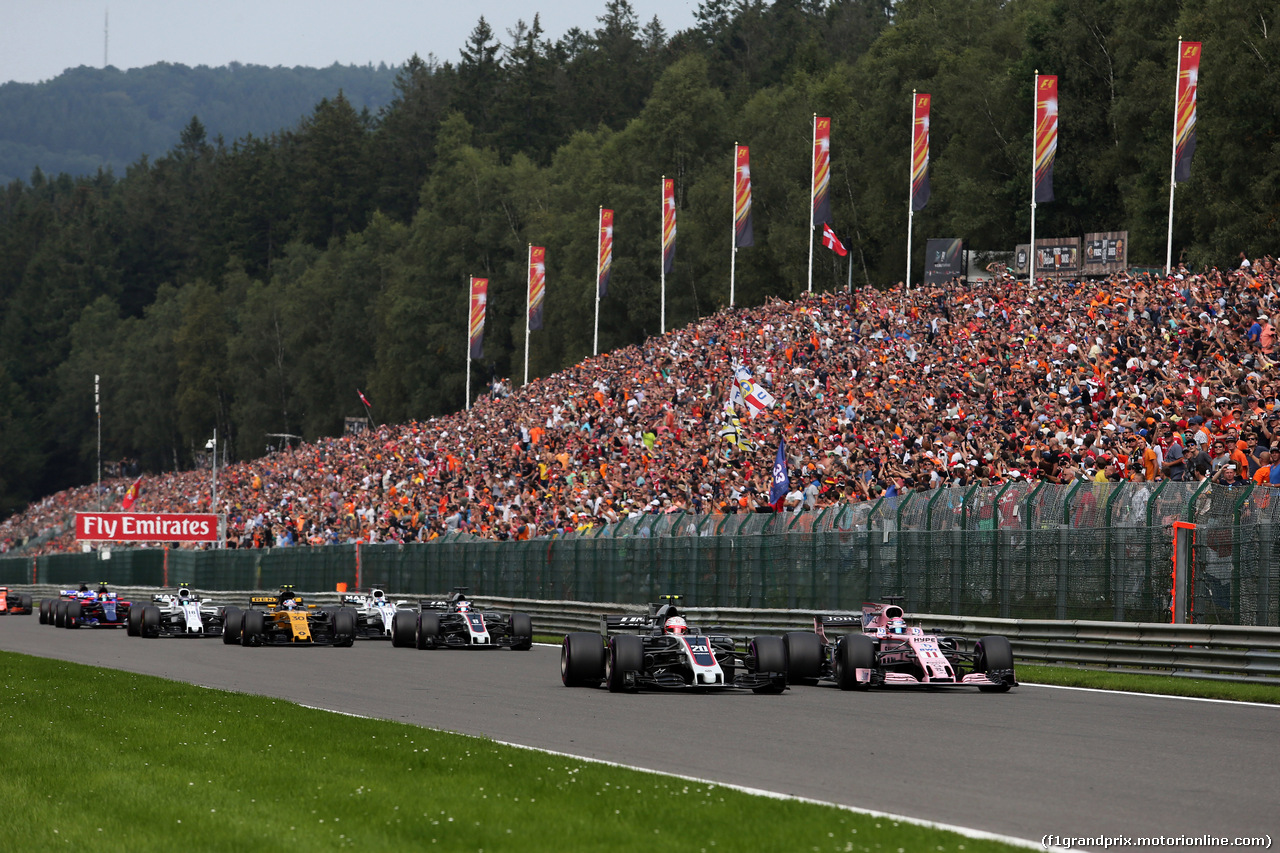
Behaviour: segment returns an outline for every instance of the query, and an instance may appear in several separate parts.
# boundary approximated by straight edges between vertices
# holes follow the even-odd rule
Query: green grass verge
[[[1017,679],[1022,682],[1168,695],[1280,704],[1280,686],[1195,679],[1170,675],[1120,673],[1103,670],[1029,665],[1019,663],[1016,668]]]
[[[0,836],[9,850],[42,850],[90,845],[96,850],[165,850],[340,849],[476,851],[808,851],[990,851],[1018,849],[1003,844],[812,804],[753,796],[724,788],[498,745],[489,740],[308,709],[285,701],[192,686],[163,679],[9,653],[0,653],[0,754],[6,757],[0,780]]]

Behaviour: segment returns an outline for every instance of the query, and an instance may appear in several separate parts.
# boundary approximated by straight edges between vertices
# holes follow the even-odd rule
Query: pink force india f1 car
[[[875,686],[975,686],[984,692],[1006,692],[1016,684],[1012,651],[1009,641],[1003,636],[987,636],[975,641],[972,651],[964,651],[967,641],[908,625],[898,598],[891,603],[867,603],[859,615],[820,615],[815,618],[815,632],[792,632],[783,637],[788,653],[788,679],[793,683],[816,683],[820,680],[835,681],[842,690],[863,690]],[[860,627],[862,632],[835,636],[841,629]]]

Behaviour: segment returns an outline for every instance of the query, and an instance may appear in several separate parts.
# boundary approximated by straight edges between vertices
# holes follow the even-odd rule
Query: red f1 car
[[[0,586],[0,614],[17,614],[28,615],[32,613],[32,596],[11,591],[6,587]]]

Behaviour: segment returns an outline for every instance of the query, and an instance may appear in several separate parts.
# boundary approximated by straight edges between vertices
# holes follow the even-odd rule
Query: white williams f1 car
[[[239,612],[237,607],[225,608],[201,599],[186,586],[180,586],[176,592],[153,595],[151,604],[133,607],[129,613],[126,628],[129,636],[140,636],[145,638],[168,637],[217,637],[222,636],[226,611]]]
[[[787,685],[785,648],[780,637],[754,637],[740,653],[732,637],[704,632],[687,624],[678,606],[680,595],[661,596],[661,604],[651,605],[648,615],[601,616],[601,633],[569,633],[562,643],[561,673],[564,686],[598,686],[603,679],[611,692],[635,691],[642,688],[719,690],[732,688],[750,689],[758,693],[781,693]]]
[[[341,596],[340,608],[352,612],[356,620],[356,639],[391,639],[393,646],[413,647],[417,612],[411,608],[407,600],[398,600],[393,603],[382,589],[374,588],[367,592]]]

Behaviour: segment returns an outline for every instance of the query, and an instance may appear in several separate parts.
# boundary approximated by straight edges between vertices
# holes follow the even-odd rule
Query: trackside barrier
[[[911,617],[913,623],[970,640],[993,634],[1008,637],[1018,660],[1027,663],[1107,668],[1112,671],[1160,674],[1215,680],[1280,685],[1280,629],[1214,625],[1181,625],[1073,620],[1069,621],[958,617],[925,614]],[[637,605],[482,596],[472,596],[475,602],[484,607],[530,613],[537,635],[555,635],[573,631],[598,631],[600,614],[644,613],[646,608]],[[691,622],[705,630],[714,629],[738,638],[812,629],[814,616],[823,611],[810,610],[684,607]],[[196,591],[218,603],[244,605],[252,594],[261,594],[261,590]],[[17,585],[12,588],[38,599],[57,595],[57,585]],[[157,587],[116,587],[121,597],[148,600]],[[301,593],[308,602],[326,606],[338,604],[337,592]],[[396,594],[389,589],[389,599],[406,599],[415,607],[419,594]]]

